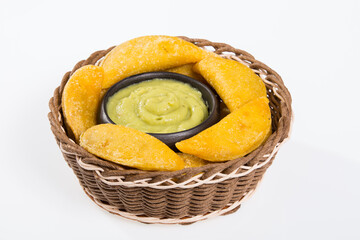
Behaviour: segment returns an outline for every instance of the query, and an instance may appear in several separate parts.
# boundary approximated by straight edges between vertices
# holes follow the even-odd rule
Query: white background
[[[0,105],[0,149],[0,239],[118,239],[338,239],[360,239],[360,210],[359,103],[360,1],[225,1],[157,1],[61,1],[57,2],[33,0],[29,1],[1,1],[0,10]],[[74,175],[63,159],[52,135],[47,118],[48,101],[66,71],[70,70],[74,64],[96,50],[104,49],[135,37],[149,34],[181,35],[208,39],[212,41],[224,42],[245,50],[277,71],[283,78],[292,95],[295,118],[292,138],[280,151],[277,158],[269,169],[256,193],[236,213],[186,226],[145,225],[114,216],[99,208],[87,198]]]

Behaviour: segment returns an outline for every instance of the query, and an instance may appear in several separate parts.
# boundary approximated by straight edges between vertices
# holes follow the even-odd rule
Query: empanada
[[[80,140],[80,145],[89,152],[97,156],[113,162],[127,166],[145,170],[173,171],[184,168],[184,161],[173,151],[165,144],[153,136],[137,130],[119,125],[109,124],[100,124],[90,128],[81,135]]]
[[[249,153],[261,145],[266,140],[270,133],[271,129],[271,116],[270,109],[268,105],[268,99],[265,97],[260,97],[248,103],[236,110],[232,112],[216,124],[192,137],[188,139],[176,143],[176,147],[182,152],[194,155],[200,158],[211,161],[222,161],[235,159],[243,156]]]
[[[80,136],[84,131],[97,123],[97,113],[101,98],[101,84],[104,76],[102,67],[91,65],[87,65],[78,69],[70,78],[65,86],[62,97],[62,108],[66,123],[72,132],[77,142]]]
[[[266,96],[266,88],[261,78],[254,73],[250,68],[236,61],[225,59],[218,57],[207,57],[199,62],[194,66],[194,70],[202,75],[206,80],[215,90],[230,110],[233,111],[250,101],[259,97]]]
[[[190,63],[194,63],[199,61],[212,53],[202,49],[191,43],[176,37],[164,36],[143,36],[130,40],[119,45],[110,52],[100,64],[104,68],[105,78],[101,88],[108,88],[117,82],[129,76],[141,73],[155,71],[164,70]]]

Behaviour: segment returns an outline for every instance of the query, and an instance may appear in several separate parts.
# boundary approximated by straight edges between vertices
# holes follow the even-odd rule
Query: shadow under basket
[[[82,148],[71,139],[65,130],[61,105],[61,98],[64,87],[70,76],[80,67],[91,64],[95,65],[114,47],[104,50],[95,52],[88,59],[78,62],[72,71],[65,74],[60,86],[54,90],[54,94],[49,103],[50,111],[48,115],[52,131],[67,163],[72,168],[85,192],[96,204],[111,213],[130,219],[145,223],[189,224],[215,216],[228,214],[234,212],[239,208],[241,203],[253,193],[266,170],[271,164],[280,146],[288,137],[292,118],[291,97],[280,76],[266,65],[254,59],[252,55],[242,50],[236,49],[224,43],[217,43],[202,39],[192,39],[185,37],[179,37],[185,40],[212,51],[226,58],[241,62],[249,67],[260,76],[266,85],[272,117],[272,134],[263,145],[244,157],[225,162],[215,163],[195,168],[188,168],[173,172],[159,171],[147,171],[128,169],[121,166],[96,157]]]

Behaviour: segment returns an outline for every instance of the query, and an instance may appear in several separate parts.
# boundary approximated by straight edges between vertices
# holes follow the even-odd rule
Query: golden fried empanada
[[[232,112],[216,124],[194,136],[188,139],[176,143],[176,147],[182,152],[194,155],[203,159],[211,161],[222,161],[235,159],[243,156],[251,152],[263,143],[269,135],[271,130],[271,116],[270,109],[268,105],[268,99],[265,97],[260,97],[248,103],[236,110]]]
[[[128,41],[117,46],[110,53],[109,52],[101,63],[101,65],[104,69],[105,77],[102,88],[108,88],[117,82],[129,76],[141,73],[155,71],[164,70],[190,63],[194,63],[199,61],[210,54],[210,52],[204,50],[191,43],[176,37],[164,36],[143,36]]]
[[[120,125],[108,124],[100,124],[90,128],[81,135],[80,140],[80,145],[89,152],[99,157],[119,164],[144,170],[149,170],[172,171],[184,168],[184,161],[173,151],[165,144],[156,138],[150,135],[140,131]]]
[[[193,69],[194,63],[189,63],[191,64],[187,64],[180,66],[174,68],[168,69],[165,71],[172,72],[182,74],[197,80],[203,83],[205,83],[207,84],[206,80],[199,74],[193,71]]]
[[[179,156],[184,160],[184,168],[199,167],[203,166],[210,163],[200,158],[190,154],[184,153],[179,152],[178,155]]]
[[[62,97],[62,108],[66,123],[72,132],[77,142],[81,134],[87,129],[96,124],[97,113],[101,98],[100,94],[101,90],[101,84],[103,80],[103,71],[102,67],[92,65],[88,65],[80,68],[72,75],[65,86]]]
[[[248,102],[259,97],[264,96],[266,97],[266,89],[264,84],[260,77],[255,74],[250,68],[236,61],[225,59],[218,57],[207,57],[199,62],[194,66],[194,70],[202,75],[206,80],[215,90],[230,110],[232,112]]]

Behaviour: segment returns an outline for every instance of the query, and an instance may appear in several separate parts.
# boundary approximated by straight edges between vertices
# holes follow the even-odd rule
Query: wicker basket
[[[88,59],[78,62],[72,71],[66,73],[60,85],[55,91],[49,103],[50,109],[49,117],[51,129],[67,163],[74,171],[87,195],[99,206],[112,213],[145,223],[173,223],[188,224],[214,216],[235,212],[243,201],[254,191],[266,170],[271,164],[280,146],[288,137],[292,118],[291,97],[278,74],[246,52],[232,47],[223,43],[216,43],[201,39],[193,39],[180,37],[201,47],[205,47],[226,58],[235,60],[247,65],[260,76],[266,85],[271,108],[273,133],[264,144],[251,153],[244,157],[226,162],[210,164],[196,168],[189,168],[173,172],[157,171],[153,172],[123,168],[118,165],[98,158],[86,151],[69,138],[65,130],[61,105],[61,96],[66,83],[73,72],[84,65],[95,64],[113,48],[93,53]]]

